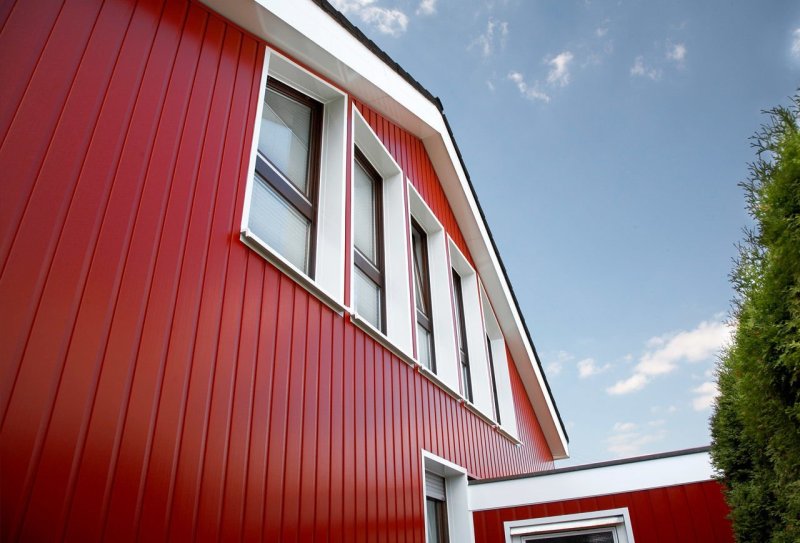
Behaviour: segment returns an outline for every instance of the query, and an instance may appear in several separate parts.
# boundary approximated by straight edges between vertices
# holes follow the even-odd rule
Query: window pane
[[[378,264],[376,257],[376,234],[375,205],[375,184],[373,180],[359,163],[355,161],[354,178],[354,224],[355,230],[354,235],[355,245],[363,255],[374,264]]]
[[[418,354],[419,362],[426,368],[433,371],[432,364],[432,353],[431,344],[432,338],[429,332],[419,324],[417,324],[418,348]]]
[[[259,151],[287,177],[303,194],[308,195],[308,184],[307,179],[309,160],[309,146],[311,127],[311,109],[270,88],[266,89],[259,143]]]
[[[308,266],[308,258],[310,235],[310,222],[290,205],[267,184],[260,176],[256,175],[254,180],[248,228],[290,262],[305,273],[309,273]]]
[[[541,538],[529,539],[525,542],[536,543],[614,543],[614,537],[612,531],[605,531],[604,532],[600,532],[581,534],[557,535]]]
[[[415,229],[412,232],[413,256],[413,264],[416,286],[416,307],[424,314],[430,318],[430,314],[426,299],[427,287],[427,277],[425,271],[425,254],[423,246],[425,238],[421,237]]]
[[[440,535],[441,531],[440,526],[442,519],[439,518],[439,508],[437,502],[431,499],[426,499],[427,518],[428,522],[427,531],[428,538],[427,539],[428,543],[440,543]]]
[[[354,268],[355,274],[355,304],[358,315],[365,319],[377,329],[381,330],[381,292],[379,287],[361,271],[357,268]]]

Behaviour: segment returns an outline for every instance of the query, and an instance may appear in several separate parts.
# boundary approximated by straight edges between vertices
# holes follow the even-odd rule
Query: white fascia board
[[[713,470],[708,452],[690,454],[570,471],[471,485],[470,490],[470,510],[475,511],[563,501],[567,500],[613,494],[713,480]]]
[[[473,257],[528,395],[554,460],[569,457],[567,440],[534,354],[504,275],[446,125],[439,108],[311,0],[200,0],[212,9],[328,79],[423,141]]]
[[[433,133],[432,127],[442,120],[438,108],[320,7],[310,0],[199,0],[214,10],[251,33],[259,37],[348,91],[366,104],[385,114],[420,137],[426,137]]]

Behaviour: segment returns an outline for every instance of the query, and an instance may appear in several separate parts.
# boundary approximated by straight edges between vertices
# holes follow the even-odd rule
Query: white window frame
[[[242,241],[314,294],[337,310],[344,310],[345,200],[346,193],[345,172],[345,152],[347,140],[347,95],[274,50],[267,46],[265,55],[255,119],[251,152],[240,233]],[[320,165],[320,177],[318,181],[315,238],[315,274],[313,278],[290,262],[249,229],[250,210],[264,100],[268,77],[278,80],[323,104]]]
[[[485,336],[489,338],[489,344],[485,347],[491,350],[494,363],[500,421],[499,426],[508,434],[518,440],[518,430],[513,392],[510,377],[509,363],[505,341],[500,327],[484,288],[480,284],[480,296],[484,326]],[[489,370],[487,361],[487,379]],[[494,412],[491,406],[489,413]],[[492,387],[490,381],[488,386]]]
[[[504,522],[505,543],[524,543],[561,535],[572,535],[610,531],[614,535],[615,543],[635,543],[628,507],[613,509],[572,514]]]
[[[489,374],[488,356],[486,352],[484,327],[480,297],[480,289],[477,275],[465,256],[460,250],[448,234],[448,249],[450,266],[461,278],[463,306],[469,362],[472,385],[473,399],[470,403],[490,419],[495,419],[492,415],[493,411],[491,385]],[[454,326],[458,326],[454,307],[453,321]],[[451,284],[451,289],[455,290],[455,285]],[[463,393],[464,399],[468,401]],[[462,391],[464,386],[462,382]]]
[[[353,320],[372,334],[387,340],[396,348],[410,358],[413,351],[413,343],[410,325],[412,316],[409,302],[411,294],[409,282],[409,264],[407,228],[405,216],[406,207],[403,172],[399,166],[363,117],[356,107],[352,107],[353,145],[359,149],[382,178],[383,218],[384,276],[385,332],[380,331],[364,318],[359,316],[355,308],[355,285],[354,242],[350,248],[351,273],[350,304]],[[354,213],[350,214],[351,233],[354,231]],[[353,151],[350,160],[355,160]],[[352,161],[351,170],[355,167]]]
[[[451,273],[447,254],[446,235],[442,225],[409,180],[407,184],[410,217],[426,232],[430,289],[431,317],[433,328],[434,350],[436,373],[431,372],[419,363],[418,356],[415,360],[421,371],[435,378],[459,397],[459,364],[457,358],[457,352],[451,291]],[[416,282],[412,281],[414,290],[412,300],[416,300]],[[416,314],[412,321],[416,328]],[[408,253],[412,252],[409,245]]]
[[[453,543],[474,543],[474,532],[472,515],[469,509],[468,496],[468,481],[466,469],[462,467],[423,449],[421,452],[423,481],[422,488],[422,509],[425,515],[426,537],[428,524],[425,492],[426,484],[425,478],[427,471],[436,474],[445,479],[446,504],[449,540]]]

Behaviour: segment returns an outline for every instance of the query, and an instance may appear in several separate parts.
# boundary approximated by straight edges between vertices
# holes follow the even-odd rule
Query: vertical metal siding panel
[[[75,196],[75,187],[113,66],[113,54],[107,58],[98,55],[97,42],[110,38],[108,24],[101,25],[99,34],[91,34],[99,9],[87,2],[84,6],[68,10],[61,16],[50,40],[58,46],[47,48],[37,67],[38,84],[46,82],[53,87],[45,90],[37,86],[26,93],[8,137],[0,148],[0,169],[3,173],[3,195],[0,199],[0,305],[4,310],[0,315],[0,326],[4,332],[0,345],[0,359],[5,362],[0,373],[0,421],[5,442],[22,429],[7,426],[21,417],[35,421],[35,408],[28,414],[24,399],[34,393],[36,398],[46,395],[51,402],[53,392],[31,391],[30,374],[43,385],[57,378],[56,360],[34,360],[36,368],[24,363],[22,358],[30,339],[30,333],[68,206]],[[14,477],[27,475],[27,470],[14,464],[15,451],[3,450],[3,457]],[[14,438],[26,459],[30,454],[24,442],[36,438],[21,435]],[[102,20],[113,25],[114,9],[106,9]],[[98,64],[96,73],[88,67],[84,59]],[[120,40],[113,40],[109,48],[118,50]],[[69,32],[74,33],[72,47],[66,37]],[[22,396],[23,405],[10,406],[15,396],[18,405]],[[13,491],[8,503],[18,501]],[[22,486],[14,482],[8,486],[15,489]]]
[[[331,374],[332,378],[331,389],[332,406],[331,413],[331,433],[330,486],[330,536],[332,541],[341,541],[345,539],[344,524],[345,485],[344,470],[345,466],[344,447],[345,440],[344,431],[344,414],[345,392],[344,372],[346,348],[345,333],[346,328],[344,319],[335,319],[332,347],[332,355]]]
[[[7,0],[0,7],[0,28],[0,77],[4,83],[0,87],[0,143],[4,140],[9,126],[24,94],[34,70],[63,5],[63,0],[44,0],[36,2]]]
[[[383,351],[383,359],[380,364],[380,378],[376,385],[382,389],[383,407],[383,416],[382,427],[384,432],[385,448],[385,490],[386,512],[385,527],[388,537],[388,542],[397,542],[397,501],[395,494],[397,487],[397,473],[398,469],[395,459],[396,451],[395,436],[396,430],[394,425],[392,374],[392,368],[395,363],[393,356]]]
[[[241,541],[243,533],[248,469],[248,454],[252,432],[254,395],[256,379],[257,356],[259,345],[259,336],[264,264],[257,255],[249,254],[247,258],[246,282],[243,301],[237,365],[236,371],[228,448],[227,472],[225,478],[220,538],[225,541]]]
[[[271,429],[270,424],[271,386],[273,380],[275,347],[277,340],[277,323],[280,310],[279,301],[279,273],[266,263],[262,268],[263,291],[259,301],[261,311],[253,404],[253,416],[248,464],[244,518],[245,528],[242,540],[250,542],[262,540],[265,502],[268,442]],[[180,540],[175,534],[171,534],[170,540]]]
[[[659,541],[669,542],[674,541],[680,541],[674,525],[670,510],[669,499],[665,489],[661,488],[653,489],[647,491],[647,496],[650,501],[659,528],[658,533],[659,537]]]
[[[45,289],[40,310],[35,319],[21,377],[25,374],[25,368],[36,371],[27,387],[39,388],[41,393],[31,393],[25,401],[29,411],[40,407],[47,433],[37,471],[32,465],[30,473],[37,478],[27,488],[32,491],[23,538],[30,539],[58,539],[62,528],[66,497],[80,439],[94,392],[97,371],[96,360],[88,358],[66,358],[67,347],[74,337],[74,322],[84,297],[86,278],[96,245],[103,214],[108,214],[107,200],[125,132],[119,126],[128,126],[147,51],[133,51],[139,43],[151,41],[157,20],[139,17],[125,40],[127,46],[118,63],[126,68],[118,68],[111,79],[108,96],[98,119],[77,188],[61,237]],[[92,41],[98,40],[113,54],[115,49],[113,43],[102,43],[118,23],[126,25],[131,11],[122,10],[117,19],[108,20],[105,29],[99,23]],[[56,373],[60,373],[58,391],[44,393],[48,381],[41,375],[45,361],[52,364]],[[32,431],[34,418],[30,412],[26,423]],[[17,450],[22,449],[23,440],[17,437],[14,444]],[[35,448],[31,455],[33,463],[39,454]],[[18,381],[18,387],[25,387],[23,378]]]
[[[174,480],[192,359],[210,238],[210,234],[232,93],[241,34],[237,32],[228,35],[223,46],[225,50],[219,63],[208,123],[202,149],[196,159],[199,163],[187,230],[185,234],[184,256],[176,289],[175,312],[170,325],[165,328],[170,332],[161,393],[157,410],[151,458],[148,462],[142,506],[139,537],[149,540],[166,537],[169,507]]]
[[[320,348],[317,411],[318,423],[317,427],[316,484],[314,495],[315,509],[314,529],[310,541],[321,541],[330,535],[330,514],[331,502],[335,499],[331,492],[331,477],[332,441],[331,419],[332,415],[332,358],[335,348],[333,338],[333,319],[339,317],[331,311],[324,307],[321,314],[320,333]]]
[[[680,540],[689,542],[698,541],[692,525],[692,518],[690,508],[682,485],[670,487],[665,489],[669,500],[671,517],[672,522],[678,532]]]
[[[228,443],[231,430],[231,416],[235,376],[238,366],[238,350],[247,271],[246,266],[247,255],[242,251],[232,251],[226,279],[224,300],[219,328],[219,335],[207,423],[208,433],[204,443],[205,449],[202,476],[199,489],[199,502],[195,520],[196,536],[200,539],[214,539],[218,538],[222,513],[222,498],[225,485],[225,477],[228,460]]]
[[[136,367],[118,463],[116,469],[107,522],[108,533],[134,536],[141,509],[145,478],[152,451],[152,440],[158,405],[162,392],[168,334],[175,309],[178,274],[182,264],[185,245],[185,231],[188,224],[198,165],[198,158],[207,121],[223,29],[217,24],[209,24],[207,37],[200,52],[197,72],[190,97],[184,130],[174,162],[174,171],[168,176],[169,194],[165,214],[158,238],[155,264],[149,290],[141,335],[136,353]]]
[[[219,186],[212,220],[210,241],[192,355],[191,371],[185,403],[179,449],[176,453],[176,472],[168,500],[169,538],[173,540],[190,538],[193,532],[197,513],[211,401],[211,393],[215,368],[226,279],[228,273],[231,244],[230,228],[235,221],[237,203],[243,191],[242,168],[248,167],[241,158],[250,120],[251,87],[257,87],[258,83],[254,81],[255,46],[251,40],[245,40],[240,53],[240,59],[233,92],[230,121],[227,131],[219,174]]]
[[[357,490],[356,473],[355,422],[355,366],[354,362],[356,354],[355,347],[355,329],[352,325],[345,328],[344,354],[343,362],[344,368],[343,374],[344,378],[343,399],[343,437],[344,441],[343,454],[343,490],[344,494],[343,511],[343,539],[352,542],[355,538],[355,531],[356,513],[355,502]]]
[[[620,495],[621,501],[620,506],[626,506],[630,508],[631,528],[637,541],[644,543],[655,543],[657,539],[656,529],[657,525],[650,502],[645,493],[639,492],[632,492]]]
[[[698,543],[705,542],[711,542],[716,541],[712,525],[712,516],[709,511],[702,488],[701,484],[687,484],[682,487],[685,493],[692,527],[695,532],[695,539]]]
[[[137,213],[145,172],[149,167],[148,162],[140,157],[150,157],[156,125],[162,110],[166,86],[178,43],[178,36],[172,26],[182,24],[186,6],[173,4],[172,9],[166,9],[151,50],[158,53],[149,56],[123,153],[95,254],[67,359],[67,365],[84,360],[100,364],[91,413],[84,415],[84,437],[80,447],[81,451],[72,472],[67,508],[71,527],[66,537],[91,541],[98,536],[99,522],[97,511],[101,509],[110,458],[116,433],[117,418],[112,404],[119,406],[121,392],[130,370],[117,358],[107,358],[106,362],[101,361],[108,337],[112,316],[118,303],[123,271],[129,276],[130,271],[125,265],[130,245],[134,217]],[[120,66],[120,70],[133,70],[132,66]],[[78,502],[79,507],[70,507],[71,502]],[[129,313],[131,308],[122,304]]]
[[[367,515],[367,478],[366,465],[367,461],[365,427],[366,427],[365,414],[365,346],[370,340],[366,340],[364,333],[359,328],[355,335],[354,380],[354,393],[352,397],[354,416],[354,431],[353,438],[354,444],[353,459],[355,464],[354,479],[354,524],[355,536],[353,541],[362,542],[366,540],[366,527],[365,522]]]
[[[377,514],[379,482],[377,476],[375,405],[374,369],[375,361],[374,355],[376,344],[371,338],[365,343],[364,370],[364,425],[363,430],[365,438],[365,501],[366,509],[364,513],[365,517],[363,524],[366,536],[365,541],[375,541],[374,536],[377,532],[378,527],[377,520]]]
[[[291,352],[289,362],[290,371],[287,398],[285,450],[284,472],[282,498],[284,502],[282,522],[282,541],[296,541],[300,514],[300,485],[301,481],[300,462],[302,451],[303,403],[304,372],[306,363],[306,340],[309,297],[303,289],[295,287],[294,305],[295,309],[292,331]]]
[[[0,148],[0,165],[4,174],[4,196],[0,201],[0,271],[2,275],[1,285],[12,278],[5,270],[10,258],[18,268],[21,261],[15,255],[21,251],[24,256],[27,247],[16,244],[17,249],[11,254],[13,240],[20,231],[25,232],[24,226],[31,226],[22,214],[42,189],[36,190],[39,171],[51,145],[63,149],[64,128],[59,129],[59,122],[70,94],[91,33],[101,8],[100,3],[75,1],[66,5],[59,15],[39,59],[28,87],[14,114],[13,120]],[[23,275],[13,278],[29,289],[36,290],[35,285],[41,283],[46,266],[23,268]],[[24,297],[26,290],[9,299],[2,298],[4,307],[27,308],[32,301]],[[16,360],[22,346],[15,342],[12,349],[0,351],[0,360]],[[32,264],[38,262],[46,263],[50,256],[46,254],[28,256]],[[3,320],[4,330],[25,330],[29,324],[20,314],[18,328],[6,328]],[[62,203],[62,198],[51,198],[49,205],[57,207]],[[0,414],[4,413],[6,399],[0,396]],[[60,156],[69,164],[75,159],[69,154]],[[0,383],[8,382],[8,375],[4,374]],[[21,156],[30,157],[30,160],[15,160]],[[57,129],[63,138],[55,138]],[[34,253],[45,253],[43,247]],[[66,183],[62,190],[69,190]],[[12,332],[11,337],[20,337]]]
[[[406,420],[403,414],[403,402],[408,398],[402,398],[400,394],[400,373],[402,369],[399,364],[394,363],[389,366],[392,406],[392,416],[393,448],[395,471],[395,479],[393,487],[396,510],[395,526],[398,536],[398,541],[405,541],[406,512],[405,501],[405,494],[403,490],[404,482],[408,480],[405,465],[405,453],[402,428]],[[421,424],[421,417],[414,420],[417,425]]]
[[[266,492],[264,504],[265,508],[264,539],[268,541],[278,541],[281,537],[281,527],[284,505],[284,470],[286,455],[286,448],[289,374],[291,365],[291,347],[294,306],[294,291],[296,287],[290,279],[281,276],[278,303],[278,316],[274,362],[274,371],[271,386],[270,426],[267,465]]]
[[[318,424],[317,415],[318,404],[321,400],[318,388],[319,384],[321,330],[320,322],[322,309],[321,304],[314,298],[310,298],[307,318],[305,375],[302,387],[303,409],[301,427],[295,431],[301,435],[300,460],[300,479],[298,497],[299,516],[298,541],[312,541],[314,536],[315,511],[316,499],[315,493],[317,490],[315,482],[317,477],[316,464],[318,438],[317,429]],[[328,311],[327,306],[324,311]]]

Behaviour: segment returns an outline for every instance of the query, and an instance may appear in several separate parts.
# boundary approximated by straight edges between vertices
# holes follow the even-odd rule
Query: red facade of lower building
[[[693,483],[562,501],[474,512],[475,543],[506,543],[503,522],[549,517],[623,508],[628,508],[632,530],[636,543],[729,543],[734,541],[730,523],[727,519],[728,511],[719,485],[715,480]]]

